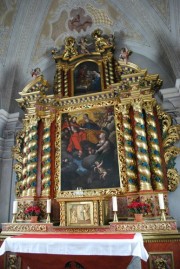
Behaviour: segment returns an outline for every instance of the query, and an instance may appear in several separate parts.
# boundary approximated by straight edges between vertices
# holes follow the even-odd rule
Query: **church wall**
[[[12,148],[14,145],[15,139],[15,134],[17,126],[19,113],[15,113],[11,114],[8,113],[2,109],[0,111],[0,223],[7,222],[11,221],[12,209],[12,201],[14,200],[15,196],[14,188],[15,182],[15,175],[12,168],[13,166],[12,152]]]

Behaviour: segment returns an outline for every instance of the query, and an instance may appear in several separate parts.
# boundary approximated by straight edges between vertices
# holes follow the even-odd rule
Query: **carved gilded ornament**
[[[147,130],[148,145],[149,149],[150,161],[152,175],[152,181],[155,190],[163,190],[164,188],[163,180],[164,178],[162,167],[162,163],[158,137],[156,123],[153,109],[155,104],[156,104],[155,100],[152,100],[152,102],[145,102],[144,105],[145,110],[146,114]]]
[[[175,191],[179,183],[180,179],[178,172],[176,168],[174,168],[175,164],[175,159],[180,152],[180,149],[174,146],[174,142],[175,143],[180,140],[180,125],[173,125],[171,117],[166,113],[162,110],[160,106],[157,106],[157,109],[158,115],[163,133],[163,138],[164,156],[167,167],[168,188],[169,191]]]

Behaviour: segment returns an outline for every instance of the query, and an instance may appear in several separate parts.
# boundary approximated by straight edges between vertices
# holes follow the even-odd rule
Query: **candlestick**
[[[50,213],[47,213],[47,216],[46,223],[50,223]]]
[[[117,212],[116,211],[112,212],[114,213],[113,220],[113,222],[118,222]]]
[[[16,223],[16,213],[13,213],[12,223]]]
[[[164,201],[164,197],[163,193],[159,193],[158,196],[159,202],[159,206],[161,210],[164,210],[165,208]]]
[[[115,196],[113,196],[112,199],[112,203],[113,211],[118,211],[117,201],[117,197]]]
[[[17,214],[18,206],[18,201],[14,201],[13,204],[13,214]]]
[[[160,220],[162,221],[166,221],[165,209],[161,209],[161,216]]]
[[[51,199],[48,199],[47,202],[47,211],[46,209],[48,215],[49,214],[51,213]]]

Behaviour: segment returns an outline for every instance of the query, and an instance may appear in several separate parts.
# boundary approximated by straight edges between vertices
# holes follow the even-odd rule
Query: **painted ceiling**
[[[107,35],[113,35],[115,39],[115,57],[119,58],[120,49],[125,46],[133,51],[132,55],[129,60],[143,68],[147,68],[149,73],[158,73],[163,81],[163,87],[173,87],[177,78],[180,78],[180,0],[70,0],[1,0],[0,5],[0,106],[7,111],[12,112],[19,111],[15,98],[19,98],[19,93],[25,87],[28,82],[32,80],[31,71],[33,68],[40,67],[45,78],[52,84],[55,71],[55,65],[50,51],[54,48],[60,49],[64,44],[64,39],[68,36],[74,36],[78,41],[81,36],[88,36],[97,28],[102,29],[103,33]]]

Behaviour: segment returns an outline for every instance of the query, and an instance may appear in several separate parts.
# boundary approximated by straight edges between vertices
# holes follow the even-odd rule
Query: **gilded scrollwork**
[[[172,120],[171,116],[164,111],[162,109],[158,104],[157,107],[156,105],[158,117],[160,121],[163,135],[163,137],[165,137],[166,133],[170,127],[172,123]]]
[[[180,152],[180,149],[174,146],[175,143],[180,140],[180,126],[178,125],[172,125],[172,120],[170,116],[161,109],[161,107],[157,106],[158,117],[159,117],[162,129],[163,135],[163,140],[164,156],[167,167],[168,191],[175,191],[179,183],[179,179],[180,179],[178,172],[174,166],[175,166],[175,159]]]
[[[180,175],[178,173],[177,169],[173,168],[172,169],[168,169],[167,173],[168,183],[168,190],[172,192],[176,190],[180,182]]]

